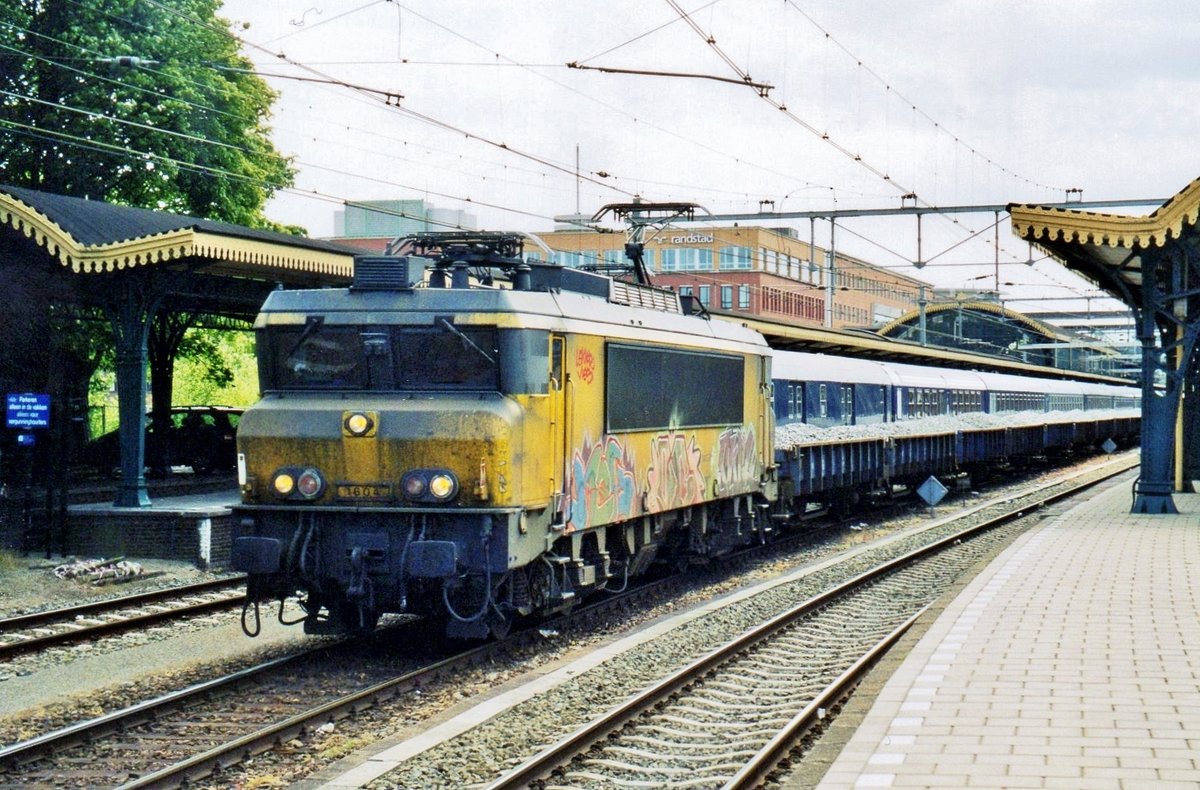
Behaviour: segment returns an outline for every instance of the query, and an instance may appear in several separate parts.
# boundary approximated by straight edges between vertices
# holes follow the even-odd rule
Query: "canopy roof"
[[[1073,270],[1094,281],[1118,298],[1135,306],[1139,303],[1142,278],[1142,254],[1144,250],[1163,249],[1179,243],[1194,253],[1198,251],[1197,221],[1200,216],[1200,179],[1196,179],[1148,216],[1130,216],[1027,205],[1009,205],[1014,231],[1022,238],[1035,243]]]
[[[336,244],[221,222],[0,185],[0,226],[9,226],[35,241],[62,264],[79,274],[103,273],[186,260],[203,264],[207,273],[261,278],[300,285],[347,282],[352,276],[354,250]]]
[[[937,302],[927,305],[925,309],[926,316],[948,311],[959,313],[963,311],[993,313],[1009,322],[1025,327],[1030,333],[1052,340],[1067,342],[1072,339],[1066,334],[1043,322],[993,302],[977,300],[962,302]],[[920,309],[914,309],[894,319],[876,330],[879,335],[891,336],[899,329],[920,319]]]

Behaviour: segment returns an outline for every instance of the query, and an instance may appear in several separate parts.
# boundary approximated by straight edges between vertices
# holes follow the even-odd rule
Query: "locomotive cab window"
[[[366,386],[368,379],[367,361],[358,327],[326,326],[321,318],[310,318],[304,325],[273,328],[267,331],[264,346],[270,350],[264,361],[263,379],[271,386],[283,389],[360,388]]]
[[[394,336],[396,387],[403,390],[436,389],[493,390],[499,387],[499,350],[494,327],[456,326],[448,318],[439,318],[432,327],[405,326],[396,328]]]
[[[447,318],[440,318],[431,326],[378,327],[331,326],[311,317],[303,326],[268,327],[260,341],[267,350],[261,372],[265,389],[303,390],[307,389],[430,390],[498,390],[500,383],[500,351],[495,327],[456,326]],[[548,378],[543,344],[541,380]]]

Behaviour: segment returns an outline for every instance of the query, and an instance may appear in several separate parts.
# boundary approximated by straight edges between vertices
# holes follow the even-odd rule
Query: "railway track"
[[[245,593],[238,588],[244,584],[244,577],[239,576],[156,590],[51,610],[0,619],[0,660],[19,654],[41,650],[54,646],[96,638],[172,619],[205,614],[242,605],[246,600]]]
[[[529,631],[503,643],[493,643],[444,657],[410,655],[411,646],[435,641],[401,630],[394,640],[410,647],[403,651],[388,649],[372,651],[336,645],[269,663],[131,707],[109,715],[0,750],[0,787],[47,783],[88,786],[120,784],[124,787],[172,787],[198,780],[339,719],[391,699],[415,700],[418,689],[460,676],[466,668],[492,661],[522,640],[539,642],[537,631]],[[576,609],[573,622],[593,611],[603,618],[604,611],[623,606],[645,591],[633,591],[600,604]],[[398,653],[411,660],[402,666],[396,663]],[[1020,505],[1027,513],[1032,505]]]
[[[722,645],[585,724],[488,785],[487,789],[683,786],[736,789],[756,787],[802,746],[876,662],[938,597],[984,553],[974,544],[1015,520],[1100,482],[1094,482],[1052,494],[1039,503],[1028,503],[885,562],[790,609]]]
[[[461,673],[470,666],[488,662],[508,650],[544,639],[535,628],[515,634],[503,642],[488,643],[447,654],[442,636],[423,633],[418,622],[396,625],[368,648],[347,639],[274,660],[139,703],[112,713],[0,749],[0,787],[61,785],[87,787],[115,785],[125,788],[176,787],[209,775],[326,724]],[[647,592],[644,587],[574,610],[573,619],[593,617],[626,605]],[[422,652],[413,645],[426,645],[431,652]],[[406,646],[399,659],[396,643]]]

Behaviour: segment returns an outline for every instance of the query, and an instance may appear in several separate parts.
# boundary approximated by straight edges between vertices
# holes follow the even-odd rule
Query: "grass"
[[[9,550],[0,549],[0,573],[11,572],[24,568],[27,562],[21,558],[16,553]]]

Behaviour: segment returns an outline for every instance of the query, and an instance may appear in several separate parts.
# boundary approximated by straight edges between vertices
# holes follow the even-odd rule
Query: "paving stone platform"
[[[1132,515],[1129,484],[1112,487],[1022,536],[983,571],[946,608],[903,661],[818,786],[820,790],[855,788],[1069,788],[1073,790],[1149,788],[1200,788],[1200,494],[1176,494],[1177,516]]]

